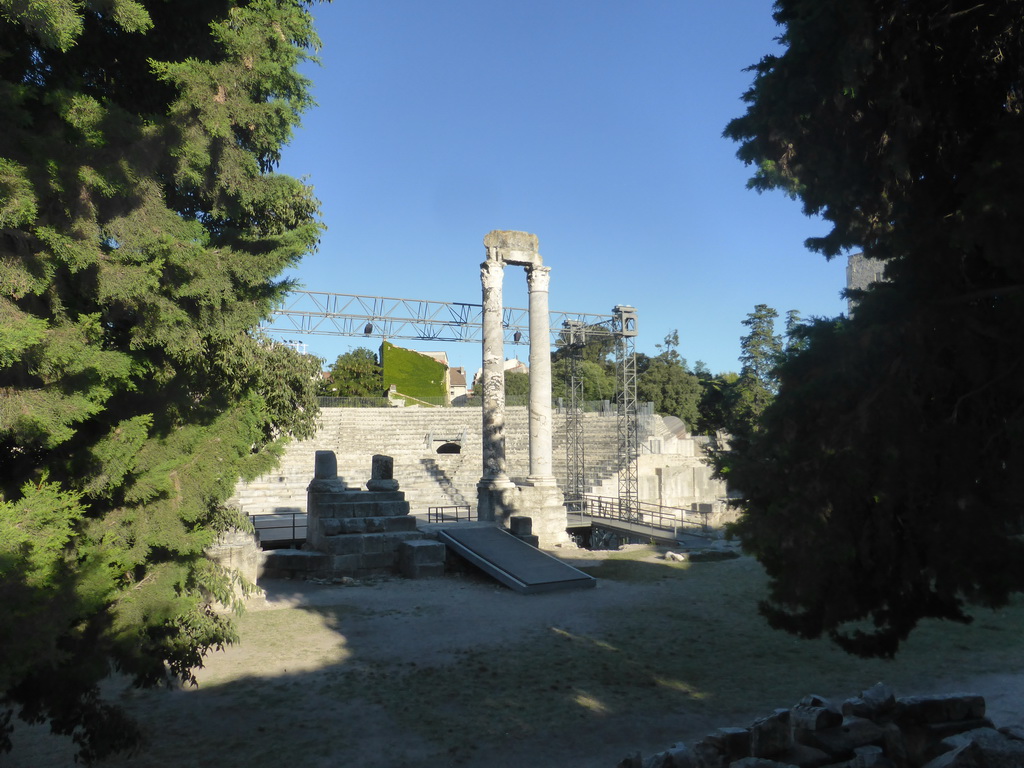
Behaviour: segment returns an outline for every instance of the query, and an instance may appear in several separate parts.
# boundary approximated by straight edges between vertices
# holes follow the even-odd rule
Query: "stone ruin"
[[[316,451],[314,477],[307,489],[307,540],[303,551],[284,554],[269,553],[266,572],[276,575],[303,575],[321,579],[352,578],[398,573],[410,579],[444,575],[445,546],[418,530],[416,519],[410,515],[409,505],[393,474],[394,461],[391,456],[374,455],[367,490],[349,487],[337,474],[337,460],[333,451]]]
[[[821,696],[807,695],[791,709],[779,709],[744,728],[721,728],[692,745],[680,744],[644,759],[637,753],[618,762],[618,768],[1024,768],[1024,727],[1012,726],[997,729],[985,715],[985,699],[977,694],[958,694],[897,698],[890,687],[880,683],[837,706]]]

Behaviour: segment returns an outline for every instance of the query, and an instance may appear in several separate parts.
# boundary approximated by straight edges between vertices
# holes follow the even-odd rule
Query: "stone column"
[[[530,474],[519,488],[516,514],[531,517],[533,531],[542,547],[552,547],[568,542],[566,510],[552,470],[551,358],[550,351],[550,324],[548,302],[550,268],[542,266],[539,255],[533,264],[526,264],[529,293],[530,358],[530,396],[529,431]]]
[[[488,247],[486,260],[481,264],[483,318],[482,371],[480,385],[482,389],[482,449],[483,463],[482,476],[478,484],[478,520],[495,520],[500,517],[504,492],[514,487],[507,476],[504,427],[504,334],[502,324],[502,284],[504,264],[494,249]]]
[[[556,485],[552,467],[551,361],[548,292],[550,276],[550,267],[538,266],[527,267],[529,294],[530,369],[529,444],[530,469],[528,480],[529,485]]]

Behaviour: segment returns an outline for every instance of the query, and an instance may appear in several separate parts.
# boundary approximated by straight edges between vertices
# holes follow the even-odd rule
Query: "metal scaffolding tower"
[[[583,381],[580,369],[582,358],[582,352],[586,342],[586,324],[572,320],[564,322],[563,347],[567,352],[568,366],[566,381],[566,478],[565,497],[570,504],[578,504],[583,498],[586,491],[585,478],[585,449],[583,407]]]
[[[634,338],[637,334],[637,313],[633,306],[617,305],[614,309],[613,325],[616,347],[616,364],[618,381],[617,410],[619,471],[618,490],[620,513],[631,519],[638,517],[638,492],[637,459],[639,452],[639,438],[638,409],[636,389],[637,380]]]

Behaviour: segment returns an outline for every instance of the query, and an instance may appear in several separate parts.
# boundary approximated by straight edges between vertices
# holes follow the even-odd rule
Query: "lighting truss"
[[[451,342],[467,342],[478,343],[482,341],[482,305],[478,304],[293,290],[262,326],[264,332],[274,335],[326,335]],[[550,311],[550,324],[552,343],[556,340],[567,320],[587,324],[590,335],[614,337],[612,327],[614,316],[572,312]],[[503,311],[503,327],[506,344],[529,345],[529,309],[505,307]]]

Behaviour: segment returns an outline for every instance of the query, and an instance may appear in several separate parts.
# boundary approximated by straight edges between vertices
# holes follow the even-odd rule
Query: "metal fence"
[[[450,505],[448,506],[434,506],[428,507],[428,523],[468,522],[475,521],[470,505]]]
[[[565,505],[569,513],[592,518],[601,518],[639,524],[668,531],[673,530],[685,531],[707,535],[709,526],[708,513],[660,505],[655,503],[590,495],[586,495],[579,499],[566,500]]]
[[[330,397],[322,396],[318,398],[318,403],[321,408],[364,408],[389,407],[389,400],[385,397]]]
[[[318,403],[321,408],[383,408],[393,405],[387,397],[330,397],[322,396],[318,398]],[[409,398],[413,402],[427,406],[461,408],[482,408],[482,397],[460,397],[450,402],[440,397]],[[581,411],[589,413],[599,413],[615,417],[617,410],[616,404],[608,400],[597,401],[586,401],[580,404]],[[506,407],[529,407],[529,395],[506,395],[505,402]],[[556,412],[562,412],[568,408],[568,403],[562,398],[553,398],[552,409]],[[638,415],[648,415],[653,413],[653,403],[641,403],[638,407]]]
[[[274,513],[250,515],[248,516],[259,538],[261,545],[274,547],[287,546],[294,547],[304,542],[307,535],[307,514],[300,512],[292,513]]]

